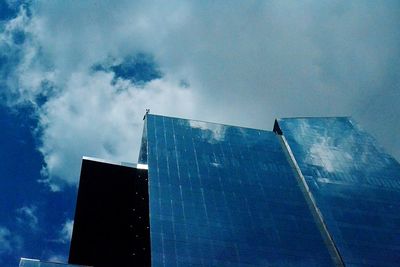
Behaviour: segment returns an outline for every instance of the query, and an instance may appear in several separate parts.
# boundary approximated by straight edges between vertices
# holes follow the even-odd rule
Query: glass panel
[[[21,258],[20,262],[19,267],[65,267],[88,267],[90,266],[79,265],[75,265],[59,263],[46,262],[42,262],[38,260],[32,259]]]
[[[330,233],[346,265],[353,266],[398,266],[400,259],[400,164],[380,148],[372,137],[360,129],[350,118],[308,118],[282,119],[278,121],[280,127],[289,145],[321,212]]]
[[[152,115],[148,115],[146,120],[150,193],[150,222],[152,257],[152,266],[306,266],[333,266],[331,258],[318,230],[278,139],[273,132]]]
[[[145,124],[143,131],[142,137],[140,150],[139,153],[138,163],[141,164],[147,164],[147,128]]]

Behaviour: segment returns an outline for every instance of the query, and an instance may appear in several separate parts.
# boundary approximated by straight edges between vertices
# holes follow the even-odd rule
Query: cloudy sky
[[[34,1],[0,0],[0,120],[2,128],[0,142],[0,266],[16,266],[19,256],[63,261],[67,258],[81,158],[83,155],[136,163],[142,128],[142,119],[147,107],[153,113],[266,129],[271,129],[275,117],[322,116],[351,116],[366,130],[371,133],[388,152],[400,159],[400,1],[176,1]]]

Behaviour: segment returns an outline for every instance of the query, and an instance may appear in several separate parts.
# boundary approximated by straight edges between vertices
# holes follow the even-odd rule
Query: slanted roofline
[[[244,129],[257,130],[269,132],[271,132],[272,131],[261,128],[257,128],[241,126],[230,124],[223,123],[213,122],[202,120],[187,118],[178,117],[168,116],[156,114],[150,114],[149,112],[148,116],[153,116],[170,118],[175,119],[180,119],[189,121],[193,121],[198,122],[212,124],[220,125],[230,127],[242,128]]]
[[[83,155],[82,160],[85,160],[98,162],[115,165],[121,166],[134,168],[139,169],[148,169],[148,168],[147,164],[133,163],[127,162],[123,162],[107,160],[94,157],[84,156]]]

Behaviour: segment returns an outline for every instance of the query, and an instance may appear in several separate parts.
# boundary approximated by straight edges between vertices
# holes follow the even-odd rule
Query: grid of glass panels
[[[280,127],[289,145],[322,214],[328,229],[344,261],[347,266],[399,266],[400,260],[400,164],[375,144],[375,140],[369,135],[360,129],[350,118],[308,118],[282,119],[278,121]]]
[[[278,139],[273,132],[152,115],[147,115],[146,123],[149,175],[151,250],[152,266],[174,267],[181,266],[333,266],[332,261],[307,205],[291,168],[286,159]]]

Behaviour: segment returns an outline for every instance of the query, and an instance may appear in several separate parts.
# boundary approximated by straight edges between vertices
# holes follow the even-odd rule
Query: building
[[[68,263],[73,264],[78,264],[92,266],[150,266],[150,249],[148,183],[146,166],[138,164],[119,163],[83,157],[74,225]]]
[[[107,162],[91,158],[83,159],[69,264],[93,266],[313,266],[397,266],[400,258],[400,164],[376,146],[375,141],[349,118],[297,118],[276,120],[273,131],[268,131],[147,114],[145,120],[141,149],[138,164]]]
[[[316,208],[321,215],[326,226],[346,266],[397,266],[400,260],[400,164],[393,158],[376,145],[376,141],[349,118],[295,118],[278,120],[274,131],[280,132],[285,145],[285,149],[290,153],[292,162],[296,165],[297,173],[304,181],[314,202]]]

